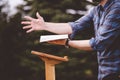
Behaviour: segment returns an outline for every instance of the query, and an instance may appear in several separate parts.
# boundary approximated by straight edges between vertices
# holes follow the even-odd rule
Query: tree
[[[2,77],[0,78],[3,80],[8,80],[6,79],[13,80],[40,80],[45,79],[44,70],[44,63],[36,56],[30,54],[31,50],[42,51],[40,52],[50,53],[54,55],[62,56],[66,55],[69,57],[70,61],[57,66],[57,80],[63,79],[64,80],[68,79],[71,80],[75,79],[78,80],[82,78],[82,80],[86,80],[87,79],[92,80],[96,80],[97,75],[97,65],[96,56],[94,52],[89,52],[78,50],[73,48],[67,49],[63,46],[53,45],[46,43],[39,43],[39,39],[40,35],[52,34],[54,34],[49,32],[43,31],[37,32],[33,32],[29,34],[26,34],[24,30],[22,30],[22,26],[20,23],[22,19],[21,17],[24,15],[29,15],[33,17],[35,17],[36,12],[38,12],[44,17],[45,21],[58,22],[66,22],[73,21],[84,15],[80,15],[76,14],[74,15],[66,13],[66,9],[82,10],[86,11],[86,5],[90,4],[92,4],[84,0],[24,0],[28,3],[27,4],[22,6],[18,6],[18,10],[20,11],[7,21],[7,17],[6,19],[7,14],[1,12],[0,15],[0,27],[0,45],[1,49],[0,49],[2,58],[1,56],[0,60],[2,64],[1,63],[0,69]],[[80,33],[82,36],[77,35],[75,39],[84,39],[89,38],[93,35],[89,35],[88,36],[85,31]],[[87,35],[87,36],[84,37],[84,35]],[[4,14],[4,18],[3,20],[3,16]],[[0,11],[2,8],[1,6]],[[88,32],[91,33],[91,31]]]
[[[61,46],[51,45],[43,43],[44,44],[39,44],[38,46],[34,44],[34,46],[36,46],[35,50],[44,52],[49,53],[51,53],[55,55],[59,55],[60,56],[65,55],[64,53],[68,53],[66,55],[68,55],[70,59],[70,62],[60,66],[57,67],[59,68],[58,71],[57,78],[58,80],[62,78],[60,77],[63,77],[63,80],[69,79],[73,79],[75,76],[78,80],[82,78],[84,80],[88,78],[89,79],[94,79],[98,76],[93,76],[97,74],[96,54],[95,56],[94,52],[88,52],[77,50],[72,48],[68,49],[65,49],[64,46]],[[66,12],[67,9],[82,10],[86,11],[86,5],[90,4],[92,4],[84,0],[51,0],[30,0],[32,1],[26,0],[28,2],[27,5],[28,6],[32,7],[31,8],[30,10],[26,10],[25,12],[33,17],[35,17],[36,12],[39,12],[41,16],[43,16],[45,20],[45,21],[54,22],[66,22],[73,21],[84,15],[82,15],[74,14],[76,15],[68,14]],[[86,32],[85,31],[80,33],[82,35],[81,38],[78,34],[76,37],[76,39],[86,39],[90,38],[93,34],[92,35],[88,35],[85,33],[88,32],[91,33],[91,30],[87,30]],[[34,39],[36,38],[31,38],[33,37],[35,37],[35,35],[39,37],[42,34],[46,35],[47,34],[53,34],[48,32],[43,31],[39,33],[32,33],[30,38]],[[68,73],[69,73],[69,75],[65,75]],[[91,54],[92,56],[88,55]],[[85,34],[86,36],[84,37]],[[59,71],[60,69],[60,73]],[[63,69],[63,73],[62,71]],[[62,53],[64,54],[61,54]],[[79,67],[76,67],[77,66]]]

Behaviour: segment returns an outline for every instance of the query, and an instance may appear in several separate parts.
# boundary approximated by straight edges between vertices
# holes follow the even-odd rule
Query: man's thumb
[[[38,19],[41,19],[42,18],[37,11],[36,15]]]

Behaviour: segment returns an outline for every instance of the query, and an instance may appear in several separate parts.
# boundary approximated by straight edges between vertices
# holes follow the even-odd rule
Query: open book
[[[63,34],[65,35],[42,35],[40,38],[40,42],[46,42],[55,40],[66,39],[68,38],[68,34]]]

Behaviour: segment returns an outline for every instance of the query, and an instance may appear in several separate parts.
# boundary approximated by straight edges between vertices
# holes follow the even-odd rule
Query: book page
[[[40,42],[44,42],[56,40],[63,39],[67,39],[68,38],[68,34],[63,34],[65,35],[42,35],[40,38]]]

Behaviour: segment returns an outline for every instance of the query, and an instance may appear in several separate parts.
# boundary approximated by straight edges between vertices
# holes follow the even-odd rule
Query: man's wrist
[[[48,23],[46,21],[44,24],[43,30],[48,31],[48,25],[47,27]]]

